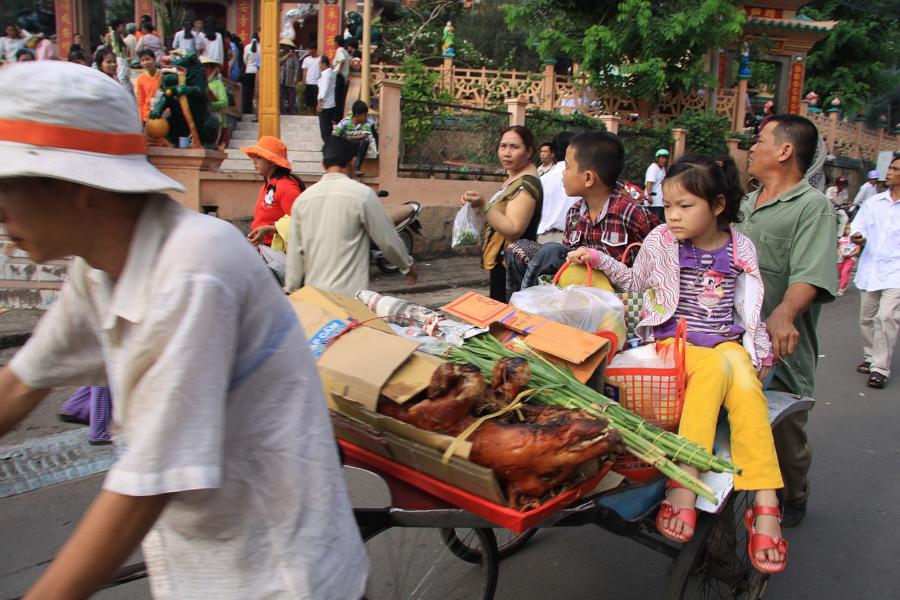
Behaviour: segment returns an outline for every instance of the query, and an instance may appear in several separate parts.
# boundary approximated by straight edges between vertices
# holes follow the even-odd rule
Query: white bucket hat
[[[100,189],[126,193],[139,193],[186,190],[181,184],[158,171],[147,159],[145,142],[135,102],[115,80],[91,68],[62,61],[38,61],[10,64],[0,69],[0,131],[0,178],[21,177],[44,177],[65,180]]]

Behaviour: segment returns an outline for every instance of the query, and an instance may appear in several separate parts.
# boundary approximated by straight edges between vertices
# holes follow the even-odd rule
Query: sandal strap
[[[782,514],[779,508],[770,506],[755,505],[748,508],[745,515],[752,524],[757,516],[766,515],[775,516],[780,522],[782,518]]]
[[[695,529],[697,517],[696,509],[690,508],[677,507],[667,500],[663,500],[660,505],[659,513],[664,519],[676,518]]]
[[[749,544],[749,548],[752,553],[762,552],[770,549],[774,549],[786,556],[788,552],[788,542],[784,538],[757,533],[753,533],[750,537]]]

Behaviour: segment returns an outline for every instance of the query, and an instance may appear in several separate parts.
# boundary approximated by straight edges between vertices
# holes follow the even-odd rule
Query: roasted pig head
[[[427,392],[427,398],[410,406],[397,404],[387,399],[380,399],[377,408],[378,412],[411,424],[421,429],[457,436],[473,420],[469,415],[475,401],[485,390],[486,386],[479,369],[473,365],[460,365],[445,363],[439,367],[433,376]]]
[[[487,422],[469,437],[473,444],[469,457],[472,462],[492,469],[505,488],[510,505],[526,511],[539,505],[542,497],[565,482],[578,467],[587,461],[608,454],[621,440],[617,431],[609,429],[604,419],[559,419],[537,424],[531,423],[509,424]]]
[[[490,387],[475,404],[475,414],[485,414],[498,411],[509,405],[527,385],[531,377],[531,370],[526,359],[519,357],[503,357],[496,362],[492,371]]]

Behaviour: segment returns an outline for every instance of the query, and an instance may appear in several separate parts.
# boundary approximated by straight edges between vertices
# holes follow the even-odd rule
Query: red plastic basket
[[[682,317],[677,326],[673,350],[675,357],[674,366],[669,368],[617,368],[607,367],[606,374],[607,380],[615,380],[624,386],[626,393],[622,405],[650,423],[666,430],[673,431],[677,428],[683,407],[685,388],[686,321]],[[634,480],[645,480],[655,476],[657,472],[654,467],[630,455],[622,455],[617,460],[612,469]]]

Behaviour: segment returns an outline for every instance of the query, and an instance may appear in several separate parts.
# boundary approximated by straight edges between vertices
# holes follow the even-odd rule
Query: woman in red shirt
[[[252,159],[256,172],[266,180],[259,193],[248,238],[255,244],[271,245],[275,222],[286,215],[290,215],[293,203],[305,188],[300,179],[293,175],[286,145],[278,138],[271,136],[262,136],[255,145],[240,149]]]

